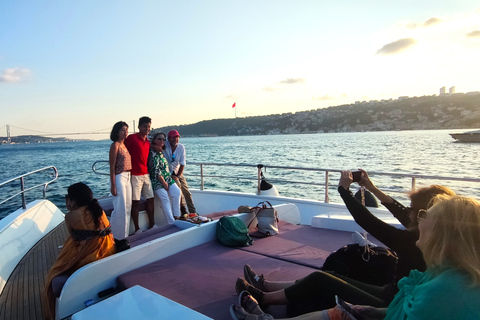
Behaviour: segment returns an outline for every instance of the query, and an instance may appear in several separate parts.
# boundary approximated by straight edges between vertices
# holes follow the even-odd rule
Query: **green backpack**
[[[249,235],[249,230],[245,225],[242,220],[237,217],[229,216],[225,216],[219,219],[217,224],[216,231],[217,240],[223,245],[231,247],[244,246],[248,246],[253,244],[253,241]]]

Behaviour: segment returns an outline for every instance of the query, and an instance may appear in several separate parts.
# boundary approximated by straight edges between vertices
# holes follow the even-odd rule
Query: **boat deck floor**
[[[63,222],[36,244],[23,258],[13,272],[8,280],[0,297],[0,320],[21,319],[28,319],[30,320],[43,319],[42,306],[43,292],[45,285],[45,277],[61,251],[57,248],[64,243],[68,235],[68,230]]]

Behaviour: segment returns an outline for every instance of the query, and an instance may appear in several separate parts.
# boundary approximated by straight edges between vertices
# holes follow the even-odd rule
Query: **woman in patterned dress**
[[[148,161],[148,169],[154,192],[157,194],[161,201],[163,210],[168,223],[171,224],[175,221],[175,217],[180,217],[180,209],[181,191],[175,183],[169,171],[168,163],[161,150],[165,149],[165,145],[166,135],[162,132],[161,132],[154,135],[151,141],[151,146]]]

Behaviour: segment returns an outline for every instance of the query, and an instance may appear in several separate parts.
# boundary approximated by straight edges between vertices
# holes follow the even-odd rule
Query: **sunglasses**
[[[172,161],[174,161],[176,156],[174,155],[176,154],[172,154]]]
[[[417,214],[417,222],[420,222],[420,220],[426,220],[426,218],[427,210],[423,209],[420,209]]]
[[[165,138],[157,137],[156,140],[160,140],[165,141],[167,140]]]

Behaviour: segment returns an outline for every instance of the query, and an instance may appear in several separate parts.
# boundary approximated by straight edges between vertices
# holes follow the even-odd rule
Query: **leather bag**
[[[269,201],[265,201],[259,203],[256,207],[257,212],[255,216],[257,222],[257,226],[258,232],[264,235],[264,236],[268,236],[275,235],[279,233],[278,222],[278,213],[276,209],[275,210]],[[254,219],[250,224],[256,220]]]

